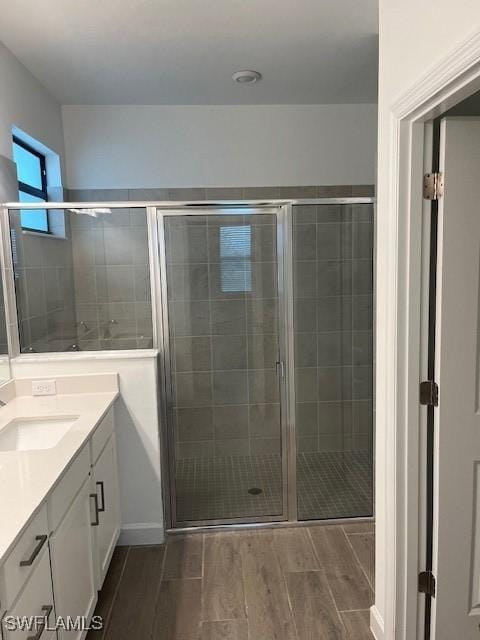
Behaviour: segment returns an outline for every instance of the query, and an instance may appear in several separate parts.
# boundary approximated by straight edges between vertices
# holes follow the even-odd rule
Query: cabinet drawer
[[[11,629],[17,618],[32,618],[36,616],[44,616],[49,613],[47,627],[54,627],[55,615],[51,581],[50,566],[48,550],[46,548],[41,554],[39,561],[32,573],[23,591],[15,603],[6,613],[2,621],[3,640],[24,640],[33,636],[41,630],[40,626],[34,626],[29,629]],[[49,638],[51,631],[45,629],[41,636],[42,640]],[[38,624],[44,624],[39,618]]]
[[[4,563],[2,568],[4,585],[5,602],[2,602],[2,609],[10,607],[20,591],[29,576],[38,563],[39,557],[47,546],[48,533],[47,512],[46,507],[44,504],[41,509],[27,527]]]
[[[50,531],[55,531],[74,499],[79,490],[84,483],[85,479],[90,471],[90,453],[89,444],[87,443],[71,465],[67,471],[53,491],[48,501],[48,514]]]
[[[91,441],[92,465],[96,462],[103,449],[114,429],[114,425],[113,406],[105,416],[94,432]]]

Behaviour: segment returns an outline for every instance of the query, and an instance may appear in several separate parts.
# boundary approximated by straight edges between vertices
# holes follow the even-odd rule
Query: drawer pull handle
[[[105,510],[105,499],[104,486],[104,482],[102,481],[97,481],[95,485],[100,486],[101,504],[98,509],[99,512],[104,512]]]
[[[98,497],[97,493],[92,493],[94,494],[90,494],[90,498],[94,500],[95,510],[95,518],[94,522],[91,523],[91,526],[98,526],[99,524],[99,512]]]
[[[36,535],[35,540],[39,542],[34,549],[31,555],[27,560],[23,560],[19,563],[21,567],[31,566],[36,558],[40,552],[47,539],[47,535]]]
[[[47,626],[49,617],[54,607],[50,605],[44,605],[41,609],[45,614],[42,621],[38,626],[37,633],[33,636],[28,636],[26,640],[39,640]]]

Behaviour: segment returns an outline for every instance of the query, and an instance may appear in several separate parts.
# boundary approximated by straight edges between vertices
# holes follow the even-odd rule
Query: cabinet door
[[[98,500],[99,518],[99,525],[95,530],[97,567],[97,588],[101,589],[120,531],[118,496],[118,481],[115,439],[112,435],[94,466],[93,473]]]
[[[95,518],[92,498],[90,496],[90,476],[85,482],[60,525],[50,539],[50,544],[52,575],[56,614],[64,618],[71,617],[84,616],[90,621],[97,599],[93,560],[93,525]],[[72,630],[58,629],[58,640],[79,640],[82,636],[82,630]]]

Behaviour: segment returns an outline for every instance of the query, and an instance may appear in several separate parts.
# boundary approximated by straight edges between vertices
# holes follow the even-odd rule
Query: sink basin
[[[0,430],[0,451],[26,451],[50,449],[56,446],[74,424],[79,416],[56,416],[54,417],[30,418],[18,418],[13,420]]]

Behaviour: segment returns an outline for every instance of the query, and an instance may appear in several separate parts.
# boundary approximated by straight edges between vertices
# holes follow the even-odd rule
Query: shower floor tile
[[[282,491],[281,460],[278,454],[215,458],[187,459],[177,461],[176,479],[177,501],[177,522],[277,516],[282,513]],[[298,511],[300,520],[369,516],[373,513],[372,472],[372,456],[367,452],[357,452],[316,452],[299,454],[297,460],[298,494]]]
[[[347,452],[326,452],[300,453],[297,458],[298,508],[298,520],[323,519],[368,516],[373,515],[373,462],[371,453],[351,451]]]
[[[177,462],[176,484],[177,494],[177,520],[181,521],[242,518],[280,515],[282,511],[282,486],[280,457],[275,455],[258,455],[217,458],[185,459]],[[254,495],[248,491],[261,488],[261,493]]]

